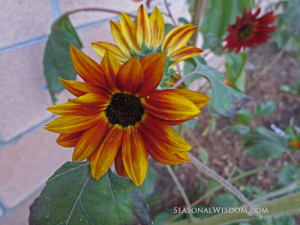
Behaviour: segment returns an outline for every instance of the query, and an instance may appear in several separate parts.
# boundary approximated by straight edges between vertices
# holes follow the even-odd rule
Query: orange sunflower
[[[229,52],[235,49],[235,52],[237,53],[242,49],[240,48],[246,49],[246,47],[251,48],[255,48],[255,45],[263,45],[270,37],[266,34],[273,32],[277,28],[276,26],[270,27],[269,25],[274,22],[277,16],[273,16],[273,10],[259,18],[257,18],[260,12],[260,7],[253,15],[250,9],[249,13],[245,8],[242,18],[237,17],[235,25],[229,25],[228,30],[229,35],[224,39],[227,43],[224,49],[228,49]]]
[[[167,52],[167,62],[170,67],[172,67],[181,61],[199,55],[202,51],[201,49],[191,46],[185,46],[197,28],[190,24],[181,26],[173,29],[165,36],[165,23],[162,14],[156,6],[149,18],[147,13],[143,5],[141,5],[138,10],[137,17],[137,25],[125,14],[121,12],[120,24],[114,21],[110,21],[112,34],[116,43],[116,45],[104,42],[96,42],[92,43],[95,50],[102,58],[106,51],[111,51],[116,58],[122,63],[135,56],[139,56],[140,59],[146,55],[147,55],[159,52]]]
[[[110,51],[106,52],[100,65],[71,45],[70,49],[72,62],[76,71],[85,82],[64,80],[60,79],[62,83],[68,91],[77,97],[63,104],[55,105],[48,108],[49,111],[62,116],[46,125],[46,129],[60,134],[57,140],[58,144],[65,147],[75,147],[72,159],[74,161],[90,160],[92,175],[95,180],[99,180],[104,175],[114,162],[117,173],[121,176],[125,177],[129,176],[136,185],[140,186],[145,178],[148,165],[148,153],[158,162],[164,164],[177,164],[189,161],[187,152],[191,149],[190,145],[169,126],[180,124],[195,117],[200,114],[200,109],[209,102],[210,98],[201,93],[183,89],[155,90],[162,79],[166,57],[166,53],[150,54],[139,61],[137,56],[130,59],[122,65],[116,57]]]

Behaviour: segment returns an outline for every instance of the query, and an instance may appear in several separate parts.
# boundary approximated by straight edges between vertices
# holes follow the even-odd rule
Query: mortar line
[[[0,54],[1,54],[25,47],[39,43],[47,40],[49,36],[50,35],[46,35],[39,37],[35,38],[22,42],[17,43],[10,46],[5,46],[7,47],[0,48]],[[110,20],[114,20],[119,21],[119,17],[111,17],[106,19],[94,22],[89,23],[75,28],[77,32],[78,31],[83,30],[89,28],[100,25],[104,23],[108,23]],[[169,6],[175,4],[182,2],[185,2],[185,0],[179,0],[175,1],[168,3]],[[164,7],[164,4],[158,4],[157,7]],[[149,7],[151,8],[147,8],[147,11],[153,10],[154,7]],[[54,1],[56,2],[58,0],[51,0],[49,1]],[[130,13],[135,13],[138,11],[134,11]],[[53,15],[55,18],[54,12]]]
[[[61,15],[60,9],[59,5],[58,0],[49,0],[51,5],[51,8],[54,20],[58,19]]]

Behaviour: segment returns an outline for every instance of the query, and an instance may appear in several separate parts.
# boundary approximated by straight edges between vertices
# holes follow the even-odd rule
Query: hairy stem
[[[187,79],[194,76],[200,76],[200,75],[194,72],[191,73],[183,77],[178,81],[177,82],[175,85],[172,85],[174,86],[169,89],[175,89],[182,83]]]
[[[101,8],[81,8],[83,9],[79,9],[71,11],[65,13],[64,15],[69,15],[80,12],[87,11],[95,11],[106,12],[120,15],[122,12],[114,10]],[[124,13],[127,15],[133,18],[138,18],[136,17],[138,16],[134,15],[128,13]]]
[[[280,169],[284,166],[270,166],[272,167],[260,168],[260,167],[246,172],[235,177],[227,181],[230,183],[233,183],[248,176],[255,174],[261,171],[270,171],[278,169]],[[220,185],[216,187],[207,192],[201,197],[191,204],[191,207],[197,206],[200,202],[214,194],[216,192],[223,188],[223,187],[224,186]],[[168,220],[168,222],[174,221],[175,220],[181,216],[182,216],[181,214],[177,214]]]
[[[196,46],[198,34],[198,27],[200,26],[201,14],[203,2],[203,0],[195,0],[194,3],[194,9],[192,15],[192,25],[196,26],[197,28],[193,35],[192,36],[189,43],[190,43],[191,46]]]
[[[186,207],[191,208],[191,205],[187,196],[182,186],[176,176],[173,170],[170,165],[166,165],[166,167],[168,171],[176,185],[180,192],[186,205]],[[191,214],[189,214],[190,220],[193,221],[193,215]]]
[[[254,206],[240,191],[218,174],[214,171],[212,170],[204,164],[200,162],[197,158],[192,155],[193,154],[188,153],[190,160],[190,162],[194,164],[197,168],[201,170],[211,177],[218,181],[221,185],[236,196],[238,198],[245,204],[249,207],[254,207]]]

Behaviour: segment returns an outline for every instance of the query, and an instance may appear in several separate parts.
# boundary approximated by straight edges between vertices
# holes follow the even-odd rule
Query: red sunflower
[[[230,51],[235,50],[236,53],[238,53],[242,47],[246,50],[246,47],[251,48],[255,48],[255,45],[262,45],[270,38],[267,34],[272,32],[278,27],[274,26],[270,27],[269,25],[274,22],[277,16],[273,16],[273,11],[269,12],[261,17],[257,18],[260,12],[260,7],[253,15],[250,9],[249,13],[245,8],[242,18],[237,17],[235,25],[229,25],[228,30],[229,35],[224,39],[227,43],[224,48]]]
[[[201,93],[182,89],[156,90],[162,78],[166,59],[166,53],[160,53],[148,55],[139,61],[137,56],[130,59],[122,65],[116,57],[110,51],[106,52],[100,65],[71,45],[71,58],[75,69],[79,75],[85,82],[60,80],[68,91],[78,98],[68,100],[67,103],[51,106],[48,110],[61,116],[46,125],[46,129],[60,134],[57,140],[58,144],[65,147],[75,147],[72,160],[79,161],[86,159],[90,160],[92,175],[95,180],[99,180],[104,175],[114,162],[117,173],[121,176],[125,177],[129,176],[136,185],[140,186],[145,178],[148,165],[148,153],[158,162],[164,164],[177,164],[189,161],[187,152],[191,149],[190,145],[173,130],[170,125],[180,124],[199,115],[200,109],[209,102],[210,98]]]

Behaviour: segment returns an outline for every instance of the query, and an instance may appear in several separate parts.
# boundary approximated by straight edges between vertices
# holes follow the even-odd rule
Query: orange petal
[[[127,128],[124,133],[122,143],[122,153],[124,166],[129,176],[132,180],[137,186],[141,186],[146,176],[148,165],[148,155],[143,137],[138,129],[134,126]]]
[[[178,50],[184,46],[188,41],[189,40],[196,29],[196,27],[189,24],[188,25],[184,25],[176,28],[169,32],[165,39],[165,40],[162,47],[163,51],[167,50],[168,48],[168,55],[171,55]]]
[[[47,110],[55,114],[60,115],[86,116],[98,114],[103,110],[99,109],[88,109],[81,105],[73,102],[66,102],[66,103],[50,106]]]
[[[117,77],[117,85],[120,91],[122,92],[126,92],[130,94],[134,95],[139,92],[142,88],[144,84],[144,76],[142,68],[137,56],[133,58],[129,59],[126,63],[122,65],[118,72]]]
[[[74,150],[72,158],[73,161],[81,161],[87,158],[93,154],[94,152],[99,146],[101,142],[107,131],[109,123],[103,114],[101,119],[98,124],[93,127],[90,128],[83,132],[83,133],[79,139],[77,144]]]
[[[158,48],[162,43],[164,39],[165,35],[165,25],[163,17],[160,11],[157,7],[155,7],[150,17],[150,22],[152,38],[153,47],[156,48]]]
[[[147,13],[143,5],[141,5],[138,10],[137,17],[137,27],[136,38],[139,48],[143,47],[142,46],[143,41],[145,41],[145,44],[150,48],[152,48],[151,37],[150,21]]]
[[[163,74],[165,66],[166,58],[166,53],[162,52],[163,53],[158,53],[149,55],[141,59],[140,62],[141,65],[144,73],[144,78],[147,83],[143,86],[142,90],[137,94],[140,98],[148,96],[149,94],[155,90],[161,81]]]
[[[137,28],[135,23],[131,20],[129,16],[123,13],[122,12],[120,16],[121,28],[122,34],[123,34],[126,41],[130,49],[130,50],[138,52],[140,52],[140,49],[137,44],[136,39],[136,32]]]
[[[46,125],[45,129],[57,133],[73,133],[85,130],[96,125],[99,121],[101,116],[97,115],[93,115],[91,116],[63,116],[55,119]]]
[[[67,90],[72,94],[78,97],[83,95],[87,93],[96,93],[105,94],[109,95],[110,93],[109,91],[96,85],[89,83],[82,82],[78,81],[66,80],[59,78],[60,81]]]
[[[168,90],[154,90],[147,98],[143,98],[141,101],[145,109],[151,114],[158,118],[165,120],[178,121],[185,120],[189,120],[199,115],[200,111],[194,103],[186,98],[172,91]]]
[[[99,147],[93,154],[90,161],[91,163],[91,169],[93,178],[97,181],[106,173],[111,166],[114,161],[117,154],[119,148],[122,142],[123,130],[121,126],[117,125],[112,127],[110,127],[112,128],[108,131]]]
[[[118,151],[118,152],[115,159],[115,166],[116,172],[117,172],[119,176],[126,177],[128,177],[128,175],[124,166],[122,155],[122,152],[121,147]]]
[[[144,124],[143,123],[139,123],[139,128],[143,136],[146,143],[148,153],[158,162],[162,164],[178,164],[186,162],[190,161],[189,160],[188,155],[186,152],[178,153],[174,153],[174,151],[172,151],[172,147],[169,146],[154,135],[152,131]]]
[[[106,51],[101,63],[101,67],[103,68],[105,75],[105,79],[107,84],[111,91],[115,91],[117,90],[116,81],[116,77],[120,67],[121,67],[121,65],[119,61],[114,56],[110,51]]]
[[[92,45],[94,49],[97,53],[98,54],[103,58],[104,57],[105,51],[109,51],[120,61],[127,61],[128,58],[124,56],[124,55],[117,46],[109,43],[103,42],[93,42]]]
[[[192,147],[165,122],[152,116],[148,113],[145,116],[144,122],[147,126],[155,135],[158,138],[165,143],[171,147],[170,149],[175,152],[183,152],[191,150]]]
[[[89,93],[74,99],[69,99],[70,102],[76,103],[81,105],[87,108],[94,109],[104,109],[110,102],[110,97],[105,95],[101,95],[93,93]]]
[[[97,63],[89,57],[77,49],[71,44],[70,47],[70,52],[71,58],[74,68],[78,74],[84,81],[95,84],[101,86],[105,88],[107,87],[106,82],[105,84],[104,74],[99,64]]]
[[[80,137],[83,132],[76,132],[74,133],[64,134],[60,134],[56,141],[60,146],[65,147],[75,147]]]
[[[171,67],[175,66],[178,62],[197,56],[202,52],[204,51],[196,47],[192,46],[185,46],[173,53],[174,54],[171,58],[171,60],[175,61],[177,61],[170,66]]]
[[[211,99],[211,98],[202,93],[185,89],[169,89],[170,92],[173,92],[185,97],[186,98],[193,102],[199,109],[205,106]]]
[[[130,48],[126,41],[124,36],[121,30],[121,25],[114,21],[110,21],[111,29],[112,34],[116,43],[120,50],[124,55],[125,57],[130,58],[131,58],[130,51],[129,53]]]

